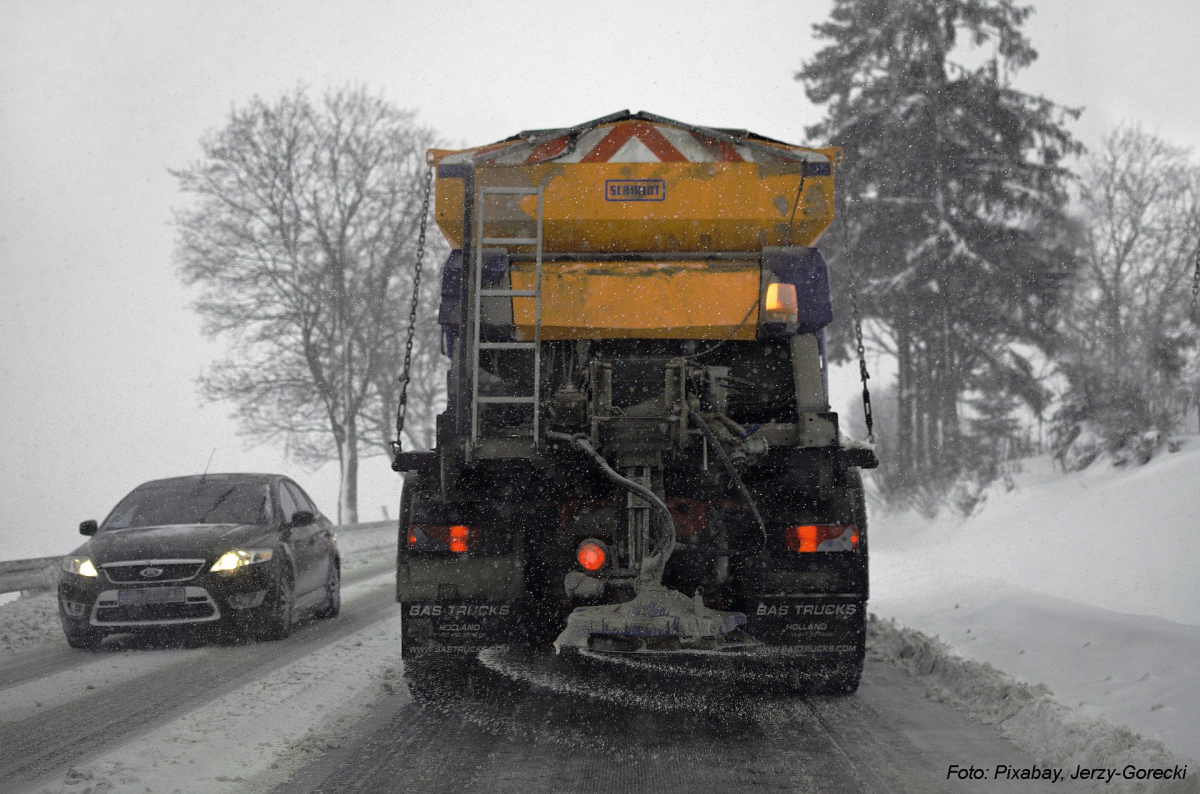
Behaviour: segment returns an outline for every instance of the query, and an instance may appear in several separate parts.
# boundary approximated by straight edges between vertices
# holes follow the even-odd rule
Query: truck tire
[[[837,666],[826,676],[816,683],[812,690],[814,694],[832,696],[842,696],[854,694],[859,686],[863,669],[863,664],[860,660],[858,663],[848,663]]]
[[[826,695],[850,695],[858,690],[865,660],[865,645],[867,614],[864,597],[863,608],[858,611],[855,620],[857,633],[864,638],[864,654],[852,662],[843,663],[835,667],[817,686],[816,693]],[[846,486],[843,497],[850,503],[843,508],[852,515],[859,530],[864,567],[868,566],[867,549],[867,517],[865,505],[865,493],[860,470],[856,468],[846,470]],[[864,570],[864,584],[869,582],[868,572]]]
[[[474,698],[485,698],[496,693],[488,691],[484,680],[487,675],[473,657],[429,657],[404,661],[404,680],[415,703],[424,706],[444,706]]]

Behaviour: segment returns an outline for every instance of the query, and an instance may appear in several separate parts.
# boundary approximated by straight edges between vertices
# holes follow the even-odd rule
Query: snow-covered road
[[[607,680],[597,679],[591,666],[579,668],[563,658],[524,660],[485,658],[484,663],[434,676],[421,706],[404,690],[380,702],[341,747],[321,757],[275,790],[280,793],[361,791],[502,792],[525,794],[535,791],[687,792],[714,791],[933,792],[1075,791],[1069,783],[945,782],[951,764],[1034,766],[1033,761],[1007,744],[995,731],[925,697],[924,688],[886,664],[870,663],[860,693],[850,698],[805,698],[760,687],[676,681],[665,671],[645,680],[616,673]],[[592,689],[595,697],[580,697],[580,690]],[[613,689],[625,690],[614,702]]]
[[[4,787],[77,782],[75,769],[90,758],[102,761],[95,771],[115,789],[132,790],[116,784],[124,780],[139,790],[192,791],[193,774],[237,777],[253,769],[255,754],[240,746],[227,756],[220,749],[233,737],[239,745],[251,738],[269,741],[285,737],[288,724],[308,726],[312,709],[338,706],[345,687],[336,686],[347,672],[337,651],[346,641],[362,643],[359,633],[390,643],[386,651],[398,650],[398,634],[386,624],[396,616],[390,571],[379,573],[346,588],[343,616],[334,622],[302,624],[287,641],[181,649],[163,648],[144,641],[92,655],[59,649],[75,663],[62,665],[60,658],[40,658],[50,672],[46,676],[22,663],[24,680],[11,681],[0,693],[0,775]],[[227,727],[246,715],[267,710],[279,702],[287,707],[275,710],[265,732],[253,729],[231,737]],[[189,761],[184,751],[190,746],[215,766],[182,772],[170,768]],[[317,689],[306,702],[291,702],[288,684],[302,679],[308,690]],[[114,781],[106,773],[138,767],[134,759],[146,760],[145,775],[123,771]],[[153,761],[161,761],[167,768],[149,775]],[[354,680],[355,690],[366,683]],[[379,648],[367,648],[375,656]]]
[[[450,790],[740,790],[750,785],[824,791],[934,791],[942,787],[949,764],[1033,766],[1033,759],[1010,746],[996,731],[926,697],[923,686],[889,666],[872,662],[859,695],[845,700],[809,699],[758,691],[693,688],[677,690],[672,698],[621,705],[574,695],[580,687],[600,690],[590,675],[563,686],[574,672],[553,658],[535,657],[546,677],[532,687],[516,665],[475,663],[470,686],[449,677],[437,705],[415,703],[403,678],[391,554],[366,546],[367,565],[349,561],[342,614],[337,620],[306,622],[286,642],[174,647],[145,641],[110,644],[99,654],[72,651],[60,641],[7,656],[0,664],[0,790],[48,792],[169,792]],[[1027,785],[963,784],[956,791],[1026,791]]]
[[[517,665],[474,665],[471,684],[445,677],[436,706],[415,704],[404,680],[390,570],[368,568],[346,583],[343,614],[337,621],[305,623],[285,642],[177,648],[138,642],[90,655],[55,646],[14,655],[0,672],[0,789],[60,792],[179,792],[421,790],[425,791],[610,790],[739,790],[755,781],[790,788],[835,791],[937,791],[951,763],[1034,765],[995,731],[925,697],[923,687],[888,666],[872,663],[859,696],[843,700],[700,688],[676,692],[681,709],[656,699],[615,707],[611,701],[576,697],[575,690],[598,686],[590,677],[562,686],[574,673],[550,657],[536,663],[551,676],[530,687]],[[1026,786],[956,787],[956,791],[1022,791]]]
[[[1097,470],[1076,481],[1033,467],[1014,493],[994,493],[982,514],[966,521],[876,517],[872,611],[899,624],[872,618],[867,673],[857,695],[842,699],[798,697],[758,684],[632,683],[602,670],[573,668],[552,657],[521,658],[486,652],[465,670],[434,676],[436,697],[413,700],[399,656],[399,620],[394,600],[394,526],[343,532],[344,608],[338,620],[306,622],[285,642],[185,646],[117,639],[95,654],[67,649],[55,624],[52,593],[0,606],[0,790],[96,794],[110,792],[520,791],[553,790],[1072,791],[1071,781],[994,780],[999,766],[1071,774],[1079,764],[1129,763],[1160,768],[1184,762],[1195,738],[1200,628],[1154,616],[1121,615],[1106,608],[1114,598],[1164,612],[1192,609],[1196,586],[1169,573],[1193,558],[1190,535],[1179,534],[1181,507],[1200,468],[1200,446],[1156,464],[1159,477]],[[1092,544],[1065,565],[1075,579],[1045,579],[1045,548],[1061,554],[1088,540]],[[1195,768],[1184,785],[1089,784],[1089,791],[1200,791]],[[946,779],[952,767],[987,769],[986,780]],[[1143,587],[1113,594],[1113,578],[1136,574]],[[1089,565],[1104,569],[1100,584],[1082,572]],[[1155,560],[1169,563],[1149,580]],[[1139,737],[1127,724],[1169,745]],[[1091,487],[1101,496],[1071,497]]]
[[[33,648],[0,658],[0,790],[155,791],[240,790],[248,775],[268,770],[278,756],[304,756],[298,749],[325,710],[335,713],[366,691],[374,700],[380,676],[400,647],[394,598],[394,527],[380,526],[340,533],[344,571],[342,615],[335,621],[307,621],[284,642],[189,645],[181,640],[114,638],[98,653],[74,651],[51,632],[14,631],[9,635]],[[29,613],[19,602],[5,606],[22,615]],[[287,773],[277,762],[275,774]]]

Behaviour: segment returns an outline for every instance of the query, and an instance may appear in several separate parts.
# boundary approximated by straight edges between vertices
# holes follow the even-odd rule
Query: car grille
[[[164,621],[198,620],[211,617],[216,613],[213,603],[172,603],[170,604],[138,605],[129,605],[110,607],[103,607],[96,610],[95,624]]]
[[[97,597],[89,622],[95,626],[130,626],[134,627],[193,623],[220,620],[221,614],[210,594],[203,587],[186,586],[164,588],[126,587],[102,591]]]
[[[142,560],[106,563],[101,566],[109,580],[114,583],[158,583],[187,581],[198,575],[204,564],[204,560]],[[156,576],[147,576],[142,573],[149,570],[162,571]]]

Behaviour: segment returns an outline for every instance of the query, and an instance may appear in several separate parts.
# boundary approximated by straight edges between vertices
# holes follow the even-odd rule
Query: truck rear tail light
[[[856,525],[805,525],[788,527],[785,534],[785,551],[797,553],[836,551],[854,551],[858,549],[859,533]]]
[[[598,571],[606,565],[608,558],[608,552],[605,544],[601,541],[590,539],[584,541],[578,546],[576,556],[581,567],[585,570],[591,572]]]
[[[408,550],[420,552],[449,552],[458,554],[478,551],[482,543],[482,531],[480,527],[467,525],[448,525],[414,524],[410,526],[408,538]]]

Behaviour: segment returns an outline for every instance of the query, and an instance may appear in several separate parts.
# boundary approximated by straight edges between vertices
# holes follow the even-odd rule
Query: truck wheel
[[[846,663],[835,668],[831,673],[816,684],[813,689],[813,694],[833,696],[843,696],[855,693],[859,687],[863,666],[861,661],[857,663]]]
[[[435,702],[439,699],[437,693],[439,688],[437,665],[429,660],[405,660],[404,665],[404,679],[414,702],[423,705]]]
[[[423,705],[444,705],[477,695],[482,695],[480,678],[483,674],[473,658],[438,657],[404,660],[404,678],[414,702]]]

